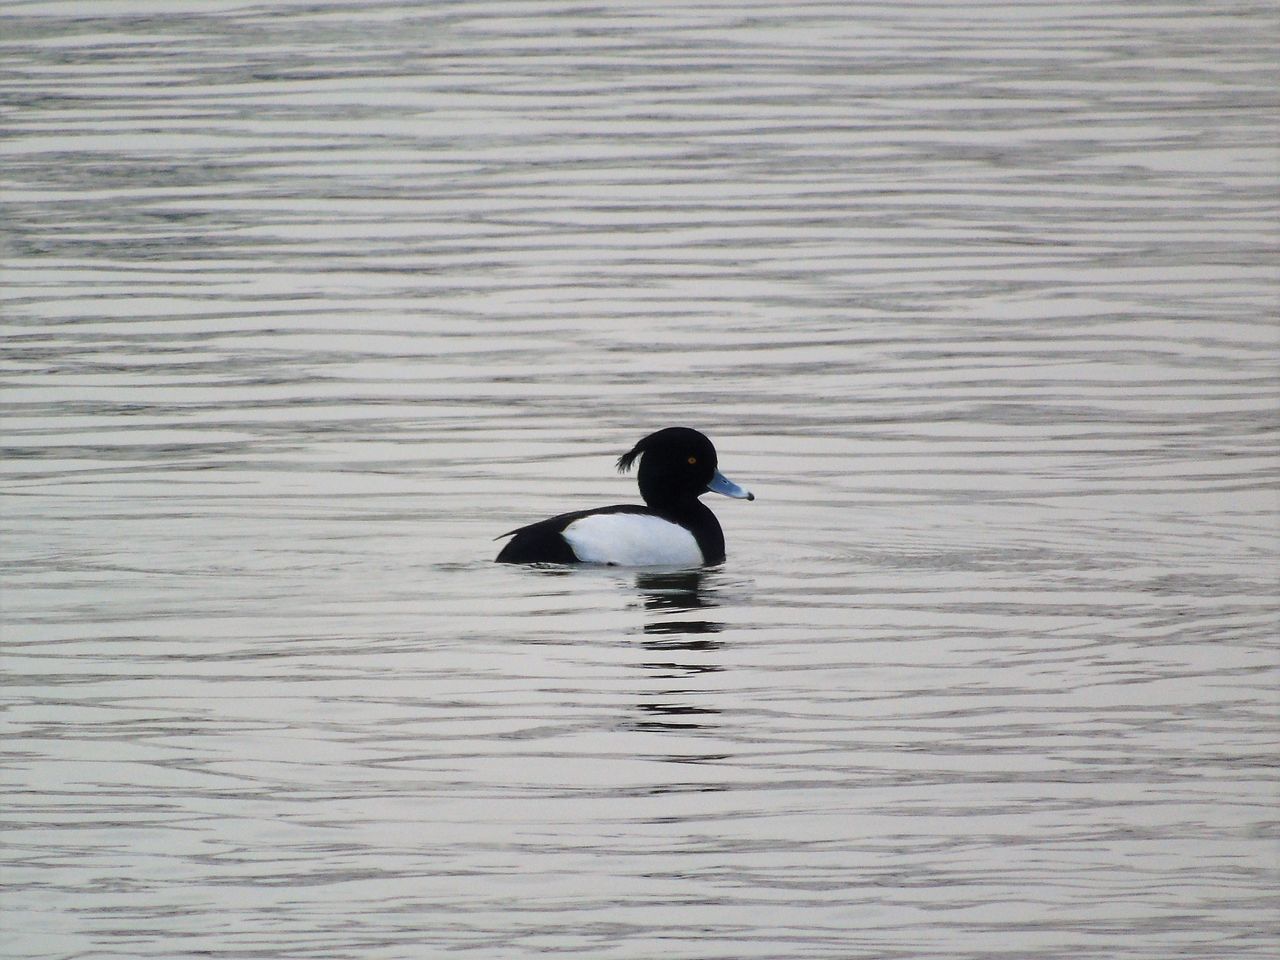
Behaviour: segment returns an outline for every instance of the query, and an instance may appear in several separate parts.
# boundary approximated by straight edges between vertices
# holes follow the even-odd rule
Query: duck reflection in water
[[[705,572],[696,570],[638,574],[636,582],[646,611],[653,614],[644,625],[644,647],[650,651],[670,654],[674,651],[685,651],[689,654],[719,650],[724,644],[707,636],[720,632],[724,625],[707,617],[678,617],[681,612],[709,611],[719,605],[707,590]],[[650,699],[637,705],[641,718],[633,723],[637,729],[675,731],[707,728],[720,710],[688,702],[691,695],[699,696],[704,692],[682,685],[655,692]],[[719,672],[725,669],[717,663],[695,662],[696,656],[680,656],[678,661],[667,659],[647,662],[643,665],[653,678],[667,681],[688,680],[699,675]],[[699,758],[684,756],[671,759],[689,762]]]
[[[719,604],[704,592],[706,574],[700,570],[683,570],[678,572],[644,573],[637,576],[636,587],[644,595],[644,609],[665,614],[670,611],[699,611],[714,609]],[[715,649],[721,646],[719,642],[705,639],[689,640],[680,637],[719,633],[725,625],[718,621],[699,618],[672,618],[663,616],[645,623],[644,632],[649,637],[673,637],[670,641],[656,640],[646,641],[645,646],[651,649]]]

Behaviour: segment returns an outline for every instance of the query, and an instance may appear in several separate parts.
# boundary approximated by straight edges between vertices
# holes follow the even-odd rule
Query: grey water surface
[[[3,761],[0,954],[6,958],[526,958],[1263,958],[1280,952],[1278,815],[1278,252],[1274,6],[1229,2],[926,3],[182,2],[16,2],[0,7],[0,201],[3,205]],[[703,428],[755,503],[707,497],[725,527],[729,559],[711,570],[527,569],[492,564],[500,532],[556,512],[636,498],[612,461],[648,431],[675,423]]]

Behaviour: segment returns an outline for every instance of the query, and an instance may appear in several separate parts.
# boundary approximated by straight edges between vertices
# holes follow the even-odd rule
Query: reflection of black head
[[[691,610],[718,606],[717,602],[702,593],[705,576],[702,570],[685,570],[672,572],[641,573],[637,575],[636,586],[645,596],[644,603],[646,610]]]
[[[647,624],[642,628],[647,638],[643,643],[646,648],[656,650],[711,650],[723,647],[723,642],[710,640],[678,639],[682,637],[703,634],[714,634],[722,631],[724,624],[706,620],[681,620]]]
[[[643,646],[653,657],[643,664],[656,680],[667,680],[658,692],[650,694],[657,700],[638,704],[643,718],[635,723],[638,728],[653,730],[681,730],[706,727],[720,712],[713,707],[690,701],[699,691],[699,685],[688,683],[693,677],[720,672],[725,669],[717,656],[705,656],[722,648],[724,642],[708,637],[724,629],[724,624],[706,619],[694,619],[680,615],[679,611],[697,611],[718,606],[713,590],[703,593],[708,583],[705,571],[699,570],[637,572],[636,584],[650,617],[644,625]]]
[[[700,570],[639,573],[635,584],[644,595],[644,607],[651,611],[689,611],[702,610],[719,606],[714,597],[704,594],[705,572]],[[647,638],[644,645],[652,649],[714,649],[722,645],[718,642],[704,639],[693,639],[693,636],[719,633],[725,628],[722,622],[705,619],[672,619],[664,617],[645,624],[643,630]]]
[[[713,709],[681,704],[663,704],[640,704],[639,711],[651,718],[640,721],[636,725],[637,729],[660,731],[675,731],[705,728],[710,725],[701,719],[718,716],[721,711]],[[688,763],[689,757],[674,757],[670,759]],[[715,755],[713,759],[725,759],[720,755]],[[698,757],[704,760],[713,757]]]

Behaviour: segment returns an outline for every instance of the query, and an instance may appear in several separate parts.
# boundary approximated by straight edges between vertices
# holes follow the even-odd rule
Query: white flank
[[[630,566],[669,565],[702,566],[704,559],[693,535],[683,527],[651,515],[627,513],[591,514],[572,522],[561,532],[578,557],[584,562]]]

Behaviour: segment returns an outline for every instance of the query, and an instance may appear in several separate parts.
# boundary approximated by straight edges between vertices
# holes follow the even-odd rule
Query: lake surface
[[[1,954],[7,958],[420,958],[424,957],[759,958],[1273,958],[1279,950],[1279,372],[1275,10],[1234,3],[846,3],[108,2],[8,2],[0,15],[3,239],[4,834]],[[531,569],[492,564],[500,532],[555,512],[637,498],[612,461],[648,431],[675,423],[703,428],[755,503],[707,497],[725,527],[729,559],[711,570]]]

